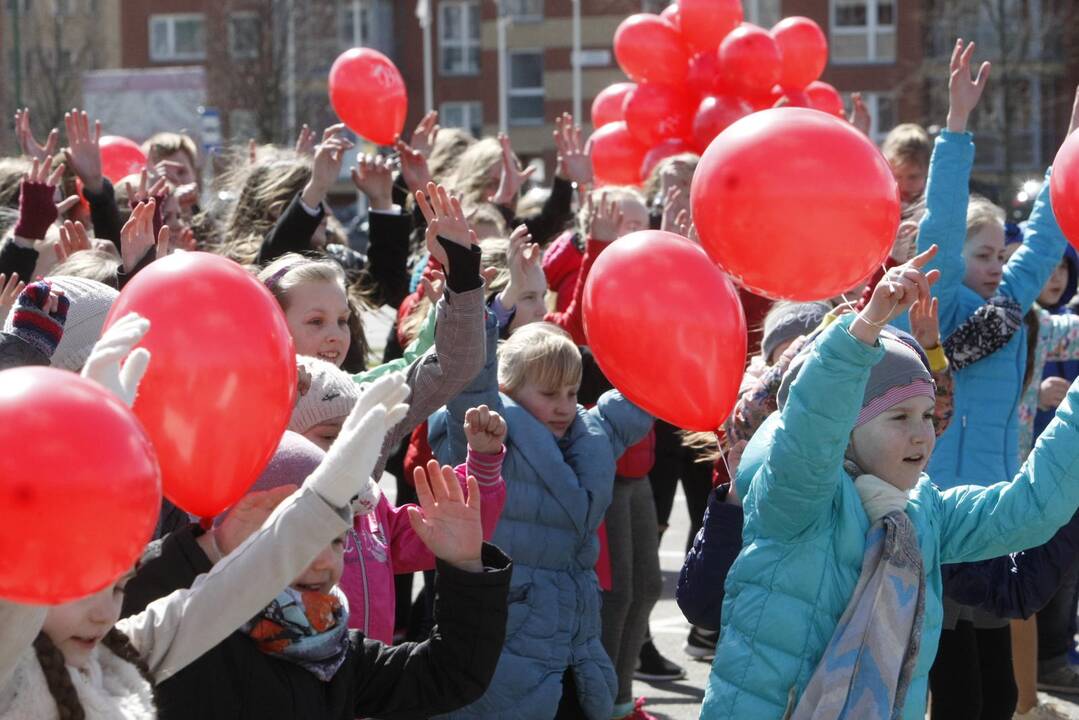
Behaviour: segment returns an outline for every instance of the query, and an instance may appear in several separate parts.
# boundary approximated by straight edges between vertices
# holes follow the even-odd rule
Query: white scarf
[[[153,702],[152,689],[134,665],[118,657],[100,643],[92,652],[85,669],[67,668],[88,720],[156,720],[157,712]],[[29,647],[22,655],[10,681],[9,690],[15,691],[10,703],[0,714],[1,720],[58,720],[58,710],[33,647]]]
[[[860,497],[871,526],[890,512],[896,511],[904,512],[909,499],[909,491],[904,491],[874,475],[868,474],[861,474],[853,482]]]

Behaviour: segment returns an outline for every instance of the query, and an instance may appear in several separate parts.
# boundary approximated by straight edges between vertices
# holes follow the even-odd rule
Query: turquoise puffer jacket
[[[1014,477],[1019,465],[1019,434],[1018,411],[1026,367],[1027,331],[1023,323],[1006,346],[984,359],[955,373],[954,418],[940,439],[926,470],[938,486],[945,489],[963,484],[987,485]],[[928,211],[919,228],[918,252],[937,244],[940,251],[926,270],[939,269],[942,275],[931,291],[939,301],[941,335],[946,337],[986,301],[963,283],[966,268],[962,253],[965,240],[969,177],[975,151],[971,134],[942,132],[935,145],[926,194]],[[1025,241],[1005,266],[999,293],[1017,300],[1024,312],[1028,311],[1063,255],[1067,242],[1056,221],[1050,205],[1048,177],[1034,205]]]
[[[607,720],[611,715],[617,684],[613,667],[601,643],[600,592],[594,568],[598,555],[597,530],[611,501],[617,456],[647,435],[653,419],[614,390],[604,394],[590,411],[578,406],[576,421],[560,440],[525,409],[497,391],[497,324],[489,317],[487,365],[470,387],[430,419],[429,441],[440,462],[448,464],[465,457],[464,414],[469,408],[484,404],[504,415],[508,428],[502,474],[506,484],[506,501],[492,541],[514,559],[505,645],[493,679],[485,695],[477,702],[446,717],[550,720],[554,715],[561,697],[563,672],[572,667],[581,705],[591,720]]]
[[[745,488],[743,547],[727,578],[721,634],[700,717],[715,720],[734,718],[777,719],[796,703],[830,640],[858,580],[869,523],[851,478],[842,468],[843,455],[858,414],[869,372],[884,351],[860,342],[848,333],[849,315],[824,332],[793,385],[786,406],[767,420],[749,443],[738,470],[738,485]],[[926,571],[926,605],[920,654],[901,717],[910,720],[924,720],[928,673],[936,653],[942,619],[940,564],[980,560],[1043,544],[1069,519],[1079,504],[1079,386],[1073,385],[1057,416],[1014,481],[985,487],[963,486],[942,492],[924,475],[912,493],[906,510],[916,529]]]

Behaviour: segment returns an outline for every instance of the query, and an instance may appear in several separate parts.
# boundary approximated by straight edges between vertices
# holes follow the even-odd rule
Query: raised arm
[[[1023,242],[1004,267],[1000,293],[1017,301],[1024,313],[1032,305],[1061,259],[1068,243],[1056,221],[1050,202],[1050,169],[1046,174],[1046,179],[1036,199],[1024,236]]]

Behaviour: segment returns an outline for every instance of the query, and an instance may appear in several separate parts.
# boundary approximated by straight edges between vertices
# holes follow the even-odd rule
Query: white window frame
[[[898,94],[893,91],[860,91],[862,98],[871,117],[870,138],[879,146],[893,126],[898,123]],[[880,102],[883,98],[891,101],[895,110],[894,124],[886,126],[881,124]],[[852,108],[850,97],[852,93],[843,92],[842,95],[845,107]]]
[[[472,101],[447,101],[442,103],[440,107],[440,121],[444,127],[458,127],[478,136],[477,130],[482,134],[483,122],[482,112],[484,107],[480,100]],[[460,124],[451,123],[447,120],[453,112],[460,112],[463,120]]]
[[[882,25],[877,23],[878,4],[879,0],[863,0],[866,6],[866,24],[862,26],[838,26],[836,16],[836,0],[829,0],[829,18],[830,36],[865,36],[867,45],[866,58],[838,58],[834,53],[830,53],[829,63],[840,65],[895,64],[897,60],[897,55],[889,58],[879,58],[877,51],[877,35],[884,29],[891,28],[893,34],[898,41],[898,30],[896,22],[899,15],[899,4],[901,0],[892,0],[893,10],[893,19],[891,25]],[[893,44],[898,50],[898,42]]]
[[[502,6],[506,15],[515,23],[524,23],[543,22],[545,10],[544,5],[544,0],[501,0]],[[533,5],[538,6],[537,11],[528,12],[527,9],[523,12],[521,10],[521,5]]]
[[[260,53],[260,42],[256,42],[256,44],[252,51],[248,53],[237,53],[235,44],[236,36],[235,29],[233,24],[234,20],[240,19],[245,20],[253,20],[257,23],[259,18],[258,13],[250,11],[229,12],[226,19],[227,25],[229,58],[238,60],[257,59]]]
[[[206,15],[202,13],[167,13],[165,14],[151,14],[148,19],[149,59],[154,62],[164,62],[194,60],[203,60],[207,57],[205,44],[206,36]],[[195,20],[202,21],[203,29],[204,46],[201,52],[191,53],[177,53],[175,47],[175,28],[177,22]],[[168,35],[169,55],[156,55],[153,39],[153,31],[156,22],[168,22]]]
[[[343,32],[347,30],[347,38],[342,35],[341,40],[342,46],[346,48],[367,46],[370,41],[370,37],[364,37],[365,24],[369,34],[374,21],[373,8],[368,0],[344,0],[340,6],[338,22]],[[346,23],[346,19],[351,11],[351,23]]]
[[[545,54],[541,48],[532,48],[530,49],[516,49],[508,52],[507,65],[507,77],[506,82],[508,123],[512,126],[542,126],[546,121],[544,116],[520,119],[513,117],[509,101],[515,97],[538,97],[542,99],[545,95],[545,87],[542,83],[543,79],[541,76],[541,85],[537,87],[514,88],[512,84],[513,76],[513,57],[525,55],[538,55],[542,66]],[[540,74],[545,74],[542,69]]]
[[[478,23],[480,18],[481,6],[479,0],[444,0],[439,4],[438,25],[439,59],[439,71],[442,76],[472,76],[480,74],[480,62],[478,61],[476,67],[468,67],[467,62],[472,48],[476,49],[478,54],[481,48],[481,38],[471,38],[467,20],[470,15],[474,15]],[[459,37],[447,37],[445,33],[449,25],[445,18],[451,8],[457,8],[462,14]],[[466,67],[462,70],[448,69],[445,62],[445,50],[450,48],[459,48],[465,61]]]

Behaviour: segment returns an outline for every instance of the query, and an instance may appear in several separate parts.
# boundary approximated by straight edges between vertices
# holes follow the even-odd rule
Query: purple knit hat
[[[290,484],[301,486],[308,476],[312,474],[322,461],[325,455],[324,451],[300,434],[286,430],[270,462],[247,492],[264,491]]]

